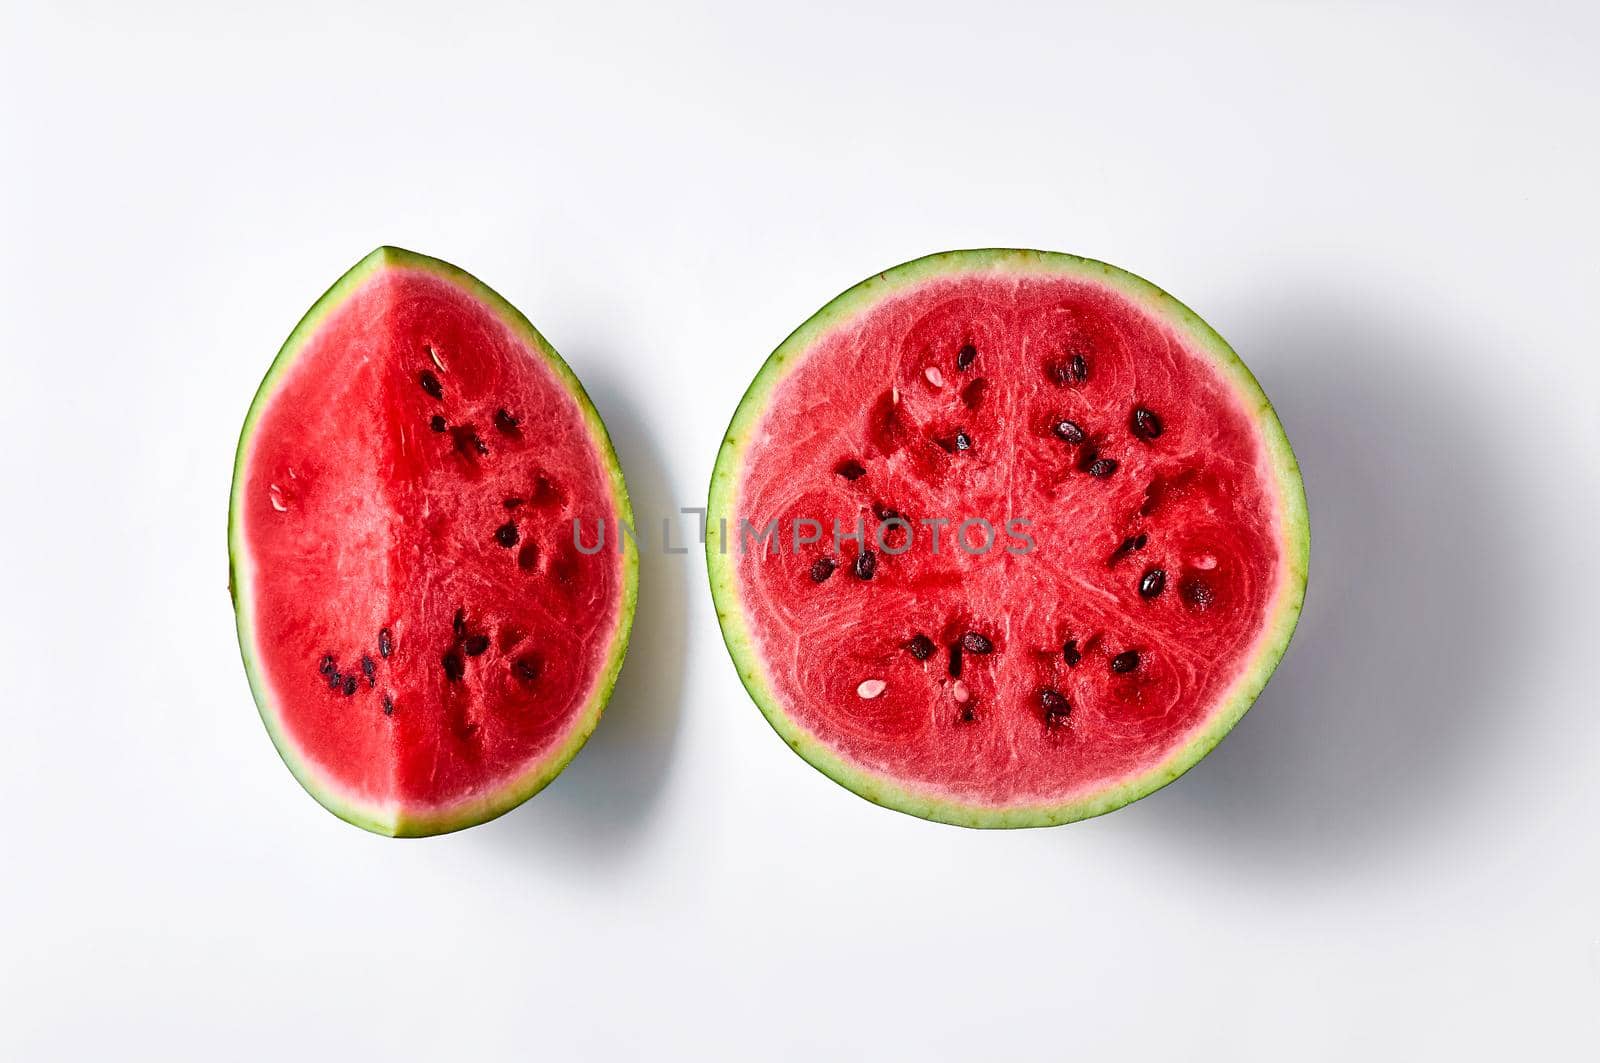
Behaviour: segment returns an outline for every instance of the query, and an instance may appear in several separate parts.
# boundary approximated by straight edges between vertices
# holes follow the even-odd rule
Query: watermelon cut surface
[[[312,307],[275,359],[247,415],[236,458],[229,522],[230,572],[242,656],[261,716],[284,761],[312,796],[340,817],[379,834],[420,836],[458,829],[495,817],[538,791],[570,761],[596,725],[625,654],[636,594],[637,552],[614,532],[631,515],[623,477],[602,422],[570,369],[519,312],[475,278],[437,259],[386,247],[361,260]],[[577,550],[572,522],[581,520],[589,549],[603,520],[613,530],[603,551]]]
[[[1284,652],[1303,603],[1310,540],[1301,478],[1287,438],[1259,385],[1225,342],[1191,311],[1149,283],[1112,266],[1070,255],[986,249],[937,255],[904,264],[854,287],[813,316],[772,354],[741,401],[722,445],[709,493],[708,569],[725,639],[746,689],[784,740],[819,770],[871,801],[925,818],[970,826],[1013,827],[1063,823],[1113,810],[1173,780],[1207,753],[1248,709]]]

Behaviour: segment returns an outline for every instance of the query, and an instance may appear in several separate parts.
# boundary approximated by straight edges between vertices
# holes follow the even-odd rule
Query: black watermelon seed
[[[319,663],[318,669],[320,674],[327,676],[334,675],[337,671],[337,666],[334,657],[330,654],[323,657]]]
[[[1133,539],[1133,548],[1142,550],[1148,544],[1148,535],[1144,533],[1140,533]]]
[[[866,471],[865,467],[857,461],[852,459],[847,459],[838,463],[834,468],[834,472],[848,481],[853,481],[864,475]]]
[[[423,370],[419,375],[418,379],[423,390],[434,399],[442,399],[442,386],[437,376],[431,370]]]
[[[355,692],[357,688],[357,680],[354,675],[344,676],[342,689],[345,696],[352,696]]]
[[[519,549],[516,560],[518,567],[524,570],[530,570],[535,567],[538,552],[536,544],[528,542]]]
[[[1153,568],[1146,571],[1140,581],[1138,588],[1139,595],[1146,599],[1152,599],[1160,595],[1165,587],[1166,575],[1163,569]]]
[[[971,366],[978,353],[976,348],[972,343],[967,343],[960,348],[956,361],[956,366],[959,371],[965,371]]]
[[[922,661],[928,659],[934,652],[936,647],[933,641],[925,635],[919,633],[907,643],[906,648],[916,660]]]
[[[515,546],[521,537],[516,526],[513,522],[507,522],[495,530],[494,535],[495,540],[503,547],[509,548]]]
[[[394,710],[394,704],[391,695],[386,693],[383,697],[382,706],[383,704],[383,711],[385,715],[392,715]]]
[[[538,678],[539,672],[539,664],[536,658],[526,657],[518,657],[512,664],[513,673],[522,680],[530,682]]]
[[[524,499],[514,496],[503,499],[503,507],[509,510],[514,509],[524,504]]]
[[[951,677],[956,678],[960,677],[962,669],[962,653],[960,641],[951,645],[948,670]]]
[[[442,656],[442,666],[447,679],[453,682],[458,681],[463,677],[465,670],[465,661],[459,649],[451,648]]]
[[[1129,672],[1137,668],[1140,660],[1138,652],[1133,650],[1126,650],[1113,657],[1110,662],[1110,668],[1112,672],[1121,674]]]
[[[1048,722],[1053,724],[1065,722],[1071,713],[1071,705],[1067,698],[1057,690],[1047,688],[1040,692],[1040,702]]]
[[[340,690],[343,684],[344,677],[335,671],[327,675],[327,680],[329,688],[336,691]]]
[[[834,573],[836,566],[835,559],[824,556],[816,558],[810,567],[810,577],[814,583],[821,583],[827,580]]]
[[[960,644],[965,651],[975,654],[982,655],[992,653],[993,645],[990,639],[980,633],[974,631],[970,631],[961,636]]]
[[[466,613],[464,607],[460,607],[456,611],[453,617],[452,624],[453,633],[458,637],[464,637],[466,633]]]
[[[1073,380],[1080,383],[1088,379],[1088,365],[1082,354],[1072,354],[1070,361],[1070,372]]]
[[[441,415],[436,414],[431,417],[429,422],[431,430],[436,433],[442,433],[446,431],[447,425],[445,418]]]
[[[1103,458],[1098,458],[1089,465],[1086,471],[1092,476],[1099,478],[1107,478],[1114,474],[1118,467],[1118,463],[1115,459]]]
[[[382,628],[379,633],[378,642],[380,657],[386,659],[392,654],[392,634],[389,628]]]
[[[1063,419],[1058,421],[1052,426],[1052,430],[1057,437],[1070,444],[1081,444],[1086,438],[1086,434],[1080,425],[1069,419]]]
[[[376,667],[375,663],[371,657],[367,655],[363,655],[361,659],[360,666],[363,674],[370,684],[375,686],[375,671]]]
[[[470,657],[478,657],[488,649],[490,641],[487,635],[476,634],[470,636],[464,640],[463,649],[466,655]]]
[[[872,579],[877,567],[876,553],[870,549],[864,549],[855,559],[853,567],[855,576],[864,581]]]
[[[1075,667],[1080,663],[1082,656],[1075,639],[1068,638],[1063,645],[1063,657],[1066,663],[1070,667]]]
[[[963,431],[958,431],[954,438],[954,442],[955,448],[959,451],[965,451],[971,448],[972,442],[969,436]]]
[[[1134,433],[1144,439],[1152,440],[1160,436],[1164,430],[1164,426],[1158,416],[1147,408],[1140,406],[1133,410],[1131,418],[1131,427]]]
[[[507,435],[514,436],[519,434],[520,419],[513,415],[504,408],[499,408],[494,415],[494,422],[498,430]]]

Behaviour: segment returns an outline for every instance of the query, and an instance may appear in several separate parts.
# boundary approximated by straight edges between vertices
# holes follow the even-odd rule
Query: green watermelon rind
[[[1017,249],[979,249],[944,252],[912,260],[870,278],[842,293],[795,330],[768,358],[742,398],[721,444],[709,491],[706,547],[709,580],[723,637],[745,689],[779,736],[811,765],[847,789],[879,805],[928,820],[976,828],[1015,828],[1057,825],[1102,815],[1145,797],[1180,777],[1215,747],[1254,703],[1284,654],[1302,610],[1308,572],[1310,535],[1303,481],[1292,447],[1274,410],[1258,382],[1232,348],[1192,310],[1152,283],[1107,263],[1064,253]],[[774,697],[741,604],[733,548],[723,551],[716,531],[722,518],[737,528],[736,490],[746,449],[776,387],[817,340],[892,293],[937,276],[987,271],[1075,276],[1110,286],[1188,337],[1208,355],[1250,409],[1269,453],[1278,488],[1284,566],[1277,595],[1250,662],[1199,730],[1154,767],[1110,787],[1055,804],[996,806],[972,804],[912,788],[849,761],[787,714]]]
[[[345,794],[304,759],[282,728],[256,659],[249,604],[248,558],[241,535],[246,458],[258,420],[275,395],[279,384],[317,328],[372,276],[387,267],[425,270],[467,292],[490,310],[511,331],[544,359],[579,407],[591,440],[607,468],[619,518],[632,527],[632,510],[620,463],[602,420],[574,372],[536,328],[511,303],[469,273],[443,260],[385,245],[373,251],[344,274],[310,308],[284,342],[256,392],[242,428],[235,457],[228,526],[230,573],[229,583],[243,663],[258,711],[277,751],[297,781],[322,806],[346,822],[383,836],[420,837],[457,831],[494,819],[534,796],[560,774],[592,734],[612,693],[626,653],[637,600],[638,551],[634,543],[623,535],[623,595],[609,653],[592,694],[561,743],[531,764],[522,774],[497,789],[444,808],[412,810],[377,808]]]

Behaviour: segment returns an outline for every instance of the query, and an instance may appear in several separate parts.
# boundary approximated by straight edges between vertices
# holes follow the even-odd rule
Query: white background
[[[1050,3],[367,5],[4,4],[0,24],[0,580],[0,803],[0,1058],[379,1059],[1593,1059],[1600,1042],[1600,710],[1594,693],[1597,263],[1596,13],[1592,5],[1081,7]],[[723,425],[766,353],[825,300],[868,274],[927,251],[988,244],[1045,247],[1102,257],[1149,277],[1201,311],[1247,359],[1276,403],[1304,465],[1314,527],[1309,607],[1285,662],[1252,714],[1190,777],[1112,817],[1052,830],[987,834],[928,824],[870,806],[813,772],[770,732],[725,659],[699,557],[645,557],[634,645],[610,710],[591,744],[548,791],[500,821],[445,839],[399,843],[364,834],[324,813],[285,772],[257,718],[238,659],[225,580],[225,508],[236,432],[268,360],[307,305],[364,252],[387,241],[459,262],[519,304],[570,360],[612,429],[642,518],[702,501]]]

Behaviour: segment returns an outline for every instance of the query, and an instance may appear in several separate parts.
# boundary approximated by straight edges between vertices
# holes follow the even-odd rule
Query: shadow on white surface
[[[1493,761],[1499,742],[1514,664],[1534,651],[1519,617],[1525,605],[1514,524],[1512,449],[1495,438],[1491,414],[1493,381],[1457,376],[1443,348],[1460,342],[1448,329],[1420,337],[1418,326],[1364,299],[1343,306],[1316,301],[1278,306],[1234,339],[1244,357],[1272,370],[1262,381],[1289,432],[1306,480],[1312,529],[1311,570],[1306,606],[1288,654],[1254,708],[1212,755],[1148,803],[1142,818],[1217,856],[1244,858],[1250,870],[1335,877],[1372,862],[1403,860],[1464,807],[1477,770]],[[1494,365],[1493,351],[1480,353],[1470,364]]]
[[[546,790],[487,828],[493,837],[542,861],[571,857],[596,861],[620,858],[644,828],[669,772],[682,709],[685,669],[685,629],[693,558],[660,553],[660,514],[676,512],[674,490],[667,469],[631,396],[604,373],[599,359],[569,359],[605,422],[623,468],[637,523],[655,523],[640,551],[638,600],[627,656],[611,699],[594,734],[572,763]]]

